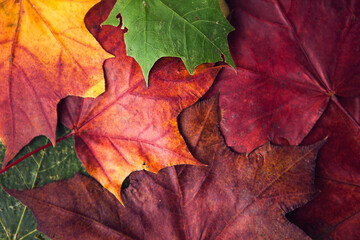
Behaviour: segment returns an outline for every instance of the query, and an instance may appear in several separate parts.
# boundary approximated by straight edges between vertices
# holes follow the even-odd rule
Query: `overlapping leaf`
[[[105,25],[99,33],[98,39],[108,50],[116,55],[115,59],[108,60],[105,64],[105,71],[107,79],[107,91],[96,99],[86,99],[74,97],[68,97],[60,107],[61,121],[68,127],[75,130],[75,143],[77,153],[89,173],[111,192],[120,199],[120,190],[122,182],[132,171],[144,169],[155,172],[166,166],[185,163],[192,164],[199,164],[191,155],[187,148],[185,143],[179,132],[176,119],[181,110],[192,104],[207,91],[221,67],[212,67],[212,65],[203,65],[196,69],[191,77],[179,59],[161,59],[153,70],[150,78],[151,86],[146,88],[140,67],[131,57],[127,57],[123,40],[123,30]],[[92,11],[89,26],[98,26],[105,16],[104,11],[108,10],[111,3],[108,1]]]
[[[329,140],[320,155],[317,179],[321,192],[319,196],[305,207],[297,210],[291,219],[304,229],[308,234],[316,239],[357,239],[359,235],[357,222],[359,217],[359,203],[360,169],[359,165],[360,147],[359,105],[360,85],[360,40],[360,24],[357,17],[360,12],[360,1],[252,1],[235,1],[229,1],[232,13],[231,20],[237,31],[230,35],[230,48],[237,66],[238,76],[229,68],[221,72],[209,97],[220,90],[220,104],[224,111],[224,118],[221,125],[224,134],[229,145],[240,151],[251,151],[256,146],[270,140],[277,142],[286,139],[292,144],[299,144],[310,133],[304,143],[312,143],[322,137],[329,136]]]
[[[0,97],[0,138],[7,150],[3,167],[14,157],[16,153],[34,137],[40,135],[46,135],[55,143],[56,113],[56,106],[60,99],[69,95],[77,95],[87,97],[95,97],[104,91],[104,79],[102,67],[103,61],[112,55],[105,52],[98,43],[88,31],[84,23],[85,14],[98,0],[59,1],[53,0],[48,1],[36,0],[27,1],[23,0],[18,1],[6,0],[0,2],[0,85],[1,92]]]
[[[36,220],[30,210],[19,201],[7,194],[1,187],[5,187],[19,190],[32,189],[35,187],[39,187],[51,182],[72,177],[75,171],[86,172],[77,157],[74,148],[74,140],[70,138],[57,144],[57,148],[49,148],[33,155],[26,161],[20,163],[0,176],[0,239],[15,240],[19,240],[48,239],[45,235],[36,230],[37,225]],[[15,159],[19,156],[26,154],[50,141],[44,137],[37,137],[27,146],[19,152]],[[4,157],[5,151],[3,145],[0,145],[0,157]],[[59,131],[56,133],[62,135],[64,131]]]
[[[130,186],[121,192],[126,208],[120,204],[114,196],[105,190],[95,181],[80,175],[69,180],[52,183],[42,188],[24,191],[6,190],[12,195],[18,198],[32,209],[38,221],[39,229],[53,238],[80,239],[229,239],[310,239],[299,229],[287,221],[284,214],[307,201],[316,193],[313,182],[316,155],[322,143],[306,146],[275,146],[268,143],[260,147],[250,154],[240,154],[233,152],[227,147],[218,127],[220,114],[216,98],[211,101],[199,103],[184,112],[180,119],[182,131],[194,155],[200,161],[209,163],[211,166],[202,166],[184,165],[163,169],[157,174],[145,171],[140,171],[130,174]]]
[[[120,13],[122,17],[123,26],[129,29],[125,36],[126,49],[128,55],[134,57],[141,67],[147,84],[150,70],[156,61],[162,57],[180,57],[183,61],[188,71],[192,74],[195,67],[202,63],[217,62],[222,60],[221,55],[225,55],[225,60],[231,65],[235,67],[228,48],[227,39],[227,35],[233,29],[222,13],[219,6],[219,0],[185,1],[159,0],[151,1],[135,0],[118,0],[115,5],[108,18],[103,24],[109,24],[115,26],[119,25],[120,20],[116,17]]]

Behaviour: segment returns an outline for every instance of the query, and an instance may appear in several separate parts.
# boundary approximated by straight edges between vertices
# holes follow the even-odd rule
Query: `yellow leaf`
[[[47,135],[54,143],[56,122],[56,106],[60,99],[70,95],[74,95],[86,97],[95,97],[104,92],[105,86],[102,66],[105,59],[112,56],[104,50],[87,29],[84,22],[85,15],[99,0],[78,0],[74,1],[68,0],[0,0],[0,86],[1,90],[0,97],[0,138],[7,148],[6,158],[3,166],[26,144],[36,135]]]

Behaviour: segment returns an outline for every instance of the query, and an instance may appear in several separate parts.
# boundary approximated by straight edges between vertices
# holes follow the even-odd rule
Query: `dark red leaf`
[[[290,144],[299,144],[309,132],[324,111],[330,99],[338,97],[345,98],[344,102],[351,113],[358,115],[352,118],[358,118],[359,102],[348,99],[360,96],[360,22],[356,17],[360,12],[360,2],[355,0],[351,1],[327,1],[323,0],[311,1],[268,1],[260,0],[250,1],[234,0],[229,2],[232,13],[231,21],[236,30],[230,34],[229,40],[231,52],[237,66],[238,75],[230,68],[224,69],[212,89],[210,95],[220,91],[220,105],[224,112],[222,124],[222,129],[228,144],[239,151],[251,151],[258,145],[277,138],[284,138],[289,140]]]
[[[354,0],[327,1],[323,0],[312,1],[308,0],[302,1],[268,1],[258,0],[252,1],[230,0],[229,4],[232,12],[231,21],[237,30],[230,35],[230,47],[237,66],[238,76],[229,68],[223,69],[207,97],[220,91],[220,105],[224,113],[221,127],[229,145],[238,150],[250,152],[256,146],[269,140],[276,142],[286,139],[292,144],[309,144],[329,135],[329,140],[321,151],[316,174],[316,181],[321,192],[314,200],[291,215],[291,220],[303,228],[308,234],[316,239],[359,239],[359,223],[360,150],[360,22],[358,18],[360,11],[360,1]]]

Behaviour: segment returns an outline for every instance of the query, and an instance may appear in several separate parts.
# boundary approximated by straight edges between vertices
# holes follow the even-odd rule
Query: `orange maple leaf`
[[[46,135],[55,143],[56,113],[56,106],[60,99],[70,95],[75,95],[87,97],[95,97],[104,91],[104,79],[102,65],[104,59],[111,56],[99,44],[86,28],[84,21],[85,14],[98,0],[57,1],[27,0],[16,1],[12,0],[0,1],[0,86],[1,90],[0,99],[0,139],[7,148],[3,168],[18,151],[34,137],[38,135]]]
[[[104,47],[115,54],[116,58],[109,60],[105,63],[105,71],[107,82],[107,92],[95,99],[86,99],[78,97],[68,97],[59,106],[60,121],[66,126],[74,130],[76,151],[78,155],[88,172],[119,199],[122,182],[132,171],[145,169],[153,172],[157,172],[164,167],[176,164],[199,164],[191,155],[178,129],[177,116],[183,109],[197,101],[208,89],[222,66],[212,67],[213,64],[202,65],[196,68],[193,75],[189,74],[181,60],[172,58],[161,59],[154,67],[150,77],[149,88],[146,87],[140,67],[133,58],[127,56],[123,36],[124,32],[120,27],[116,28],[105,25],[98,33],[98,38]],[[91,18],[90,26],[98,26],[106,10],[110,10],[103,1],[100,8],[90,12]]]

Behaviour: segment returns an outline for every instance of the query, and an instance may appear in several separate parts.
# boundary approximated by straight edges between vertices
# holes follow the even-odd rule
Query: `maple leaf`
[[[191,77],[179,59],[162,59],[155,66],[150,76],[151,86],[147,88],[143,79],[140,67],[131,57],[127,57],[123,40],[123,30],[105,25],[98,34],[98,38],[105,48],[114,53],[116,57],[107,61],[104,66],[107,79],[107,92],[95,99],[86,99],[75,97],[68,97],[59,107],[61,123],[74,130],[76,151],[80,159],[89,173],[111,192],[120,199],[120,190],[122,182],[132,171],[145,169],[155,172],[164,167],[176,164],[199,164],[191,155],[178,129],[177,117],[181,110],[192,104],[206,92],[211,85],[221,66],[203,65],[197,68]],[[108,1],[92,11],[90,20],[98,26],[108,9]]]
[[[234,63],[231,57],[227,43],[227,35],[233,29],[222,13],[219,6],[219,0],[189,1],[177,1],[165,0],[147,1],[139,0],[135,1],[127,0],[118,0],[115,5],[108,18],[103,24],[118,26],[120,21],[116,16],[121,12],[123,27],[127,27],[128,31],[125,35],[125,39],[127,55],[134,57],[141,67],[147,85],[150,70],[156,61],[162,57],[180,57],[183,61],[188,71],[192,74],[195,67],[202,63],[222,61],[221,55],[224,55],[226,60],[230,65],[235,67]]]
[[[121,192],[126,207],[122,206],[113,195],[103,189],[96,181],[78,174],[73,178],[65,181],[55,182],[34,190],[19,191],[7,189],[10,194],[19,199],[31,209],[37,218],[39,229],[53,238],[86,239],[231,239],[310,239],[299,229],[287,221],[284,214],[309,200],[316,192],[313,182],[316,155],[323,142],[307,146],[277,146],[267,143],[248,155],[244,153],[240,154],[231,151],[226,145],[218,127],[220,113],[216,97],[210,101],[198,103],[194,106],[184,111],[180,118],[184,135],[194,155],[204,162],[208,162],[211,166],[182,165],[163,169],[157,174],[145,171],[134,172],[130,176],[130,185]]]
[[[292,144],[310,144],[323,137],[329,136],[329,140],[321,152],[319,157],[316,180],[321,192],[312,202],[297,210],[290,216],[292,221],[303,228],[314,239],[356,239],[360,236],[358,226],[360,197],[359,192],[360,180],[359,167],[360,145],[360,114],[359,110],[360,80],[360,56],[357,47],[360,43],[360,25],[357,17],[360,12],[360,1],[293,1],[289,2],[281,1],[229,1],[232,14],[231,21],[236,30],[229,37],[229,45],[237,67],[237,76],[230,67],[222,71],[208,94],[207,98],[220,91],[220,105],[225,112],[221,127],[228,144],[238,151],[249,151],[269,140],[276,142],[286,139]]]
[[[0,101],[1,106],[0,121],[0,137],[7,149],[3,168],[14,157],[16,153],[34,137],[40,135],[47,135],[55,144],[56,114],[56,106],[60,99],[70,95],[75,95],[87,97],[95,97],[104,91],[104,79],[102,65],[104,59],[112,56],[103,50],[96,40],[88,31],[83,20],[86,13],[98,0],[62,1],[51,0],[46,2],[37,0],[27,1],[22,0],[18,1],[1,1],[0,6],[0,86],[1,90]]]
[[[352,16],[360,12],[360,1],[339,1],[335,3],[321,0],[315,2],[311,1],[272,2],[259,0],[251,1],[228,1],[232,10],[231,23],[237,29],[229,35],[229,46],[237,67],[237,75],[231,68],[227,68],[222,71],[209,96],[220,91],[220,105],[224,112],[224,117],[221,124],[227,143],[238,151],[251,151],[257,146],[263,144],[270,139],[285,138],[292,144],[299,144],[310,131],[324,111],[330,101],[341,105],[339,98],[346,98],[349,106],[357,106],[351,99],[360,95],[360,62],[359,51],[354,51],[353,46],[360,45],[360,23]]]

